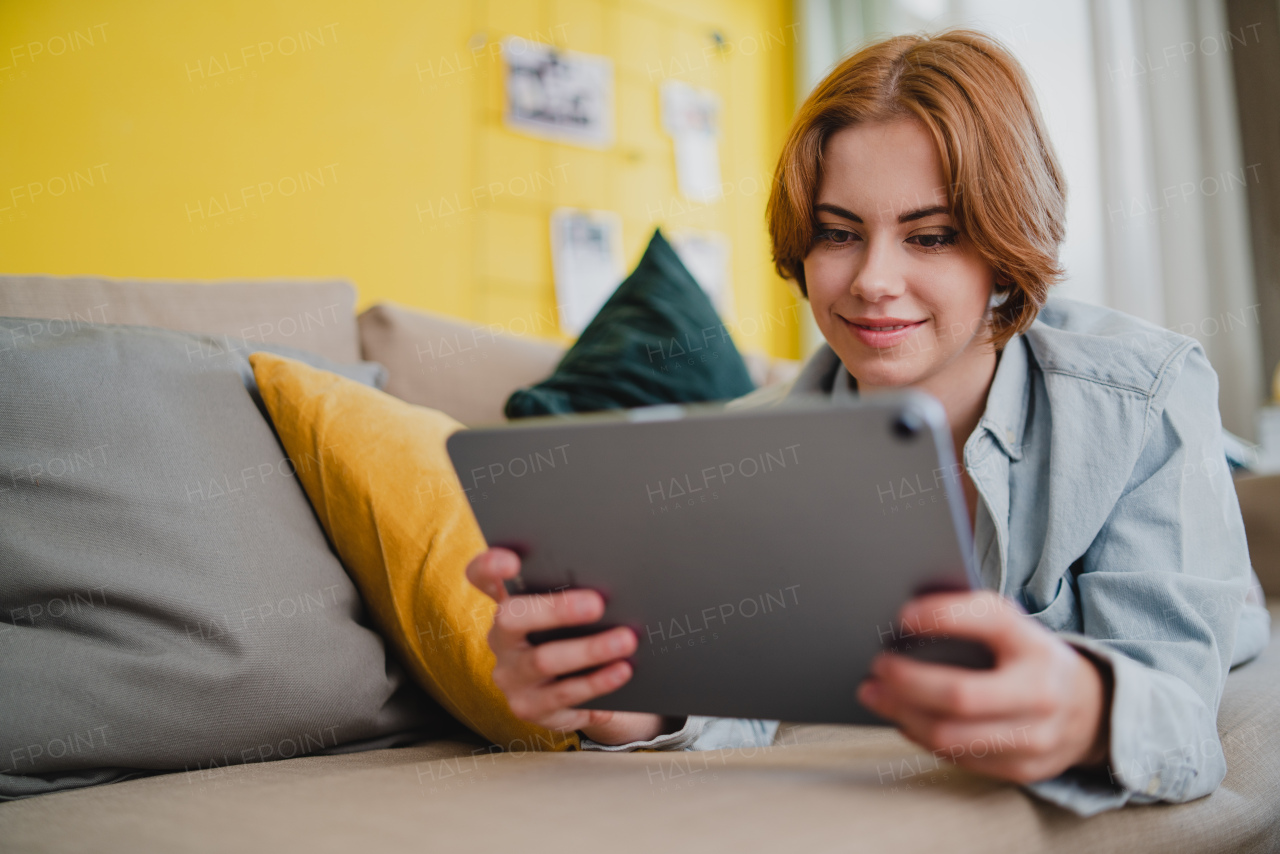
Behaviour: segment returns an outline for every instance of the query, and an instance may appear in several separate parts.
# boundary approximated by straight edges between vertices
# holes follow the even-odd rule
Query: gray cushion
[[[27,320],[0,319],[0,740],[0,797],[18,797],[171,769],[204,768],[417,739],[441,731],[444,713],[403,675],[366,619],[356,590],[326,542],[288,459],[253,400],[247,351],[278,348],[153,329],[82,325],[61,334],[30,334]],[[343,365],[343,372],[372,382],[379,368]],[[313,365],[335,368],[320,357],[306,357]]]

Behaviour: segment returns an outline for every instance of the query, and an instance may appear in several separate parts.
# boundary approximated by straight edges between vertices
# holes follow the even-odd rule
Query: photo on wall
[[[706,203],[719,200],[723,195],[719,157],[719,120],[722,101],[714,91],[698,87],[676,80],[667,80],[661,85],[661,110],[663,127],[673,140],[678,188],[684,197]]]
[[[559,50],[552,46],[513,37],[504,41],[503,52],[506,63],[505,88],[505,119],[508,126],[517,131],[552,141],[601,148],[608,148],[614,141],[613,62],[606,57]]]
[[[561,331],[575,336],[581,333],[622,281],[624,273],[620,216],[614,212],[558,207],[551,215],[552,260]]]
[[[663,229],[681,261],[711,300],[721,318],[725,320],[731,320],[735,317],[732,284],[730,275],[731,241],[724,232],[692,228]]]

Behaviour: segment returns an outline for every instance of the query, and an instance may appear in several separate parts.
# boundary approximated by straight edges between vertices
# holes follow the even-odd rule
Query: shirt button
[[[1150,779],[1146,788],[1146,794],[1152,796],[1156,795],[1160,787],[1161,781],[1160,774],[1156,772]]]
[[[1015,433],[1011,429],[1007,429],[1005,434],[1006,438],[1009,443],[1013,443],[1015,439]]]

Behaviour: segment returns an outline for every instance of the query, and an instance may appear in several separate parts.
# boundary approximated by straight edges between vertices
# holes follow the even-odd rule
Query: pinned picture
[[[707,202],[718,200],[723,195],[718,154],[720,99],[715,92],[675,80],[667,80],[661,86],[661,107],[663,127],[672,138],[674,145],[678,188],[686,198]]]
[[[551,217],[552,261],[561,330],[575,336],[581,333],[621,282],[624,276],[622,249],[621,218],[615,212],[560,208],[553,211]]]
[[[613,93],[613,66],[610,58],[559,50],[549,45],[512,37],[504,41],[503,50],[506,66],[505,88],[506,92],[505,121],[512,129],[548,140],[600,148],[611,146],[614,136]]]
[[[731,244],[728,236],[721,232],[698,229],[684,229],[670,230],[663,228],[671,244],[682,262],[711,300],[722,320],[731,320],[734,315],[733,296],[730,274],[730,262]]]

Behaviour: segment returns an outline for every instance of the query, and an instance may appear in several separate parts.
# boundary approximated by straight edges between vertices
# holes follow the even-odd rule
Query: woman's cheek
[[[832,259],[816,259],[812,257],[817,253],[811,253],[810,258],[806,259],[804,266],[807,295],[815,317],[821,327],[840,291],[838,267]]]

